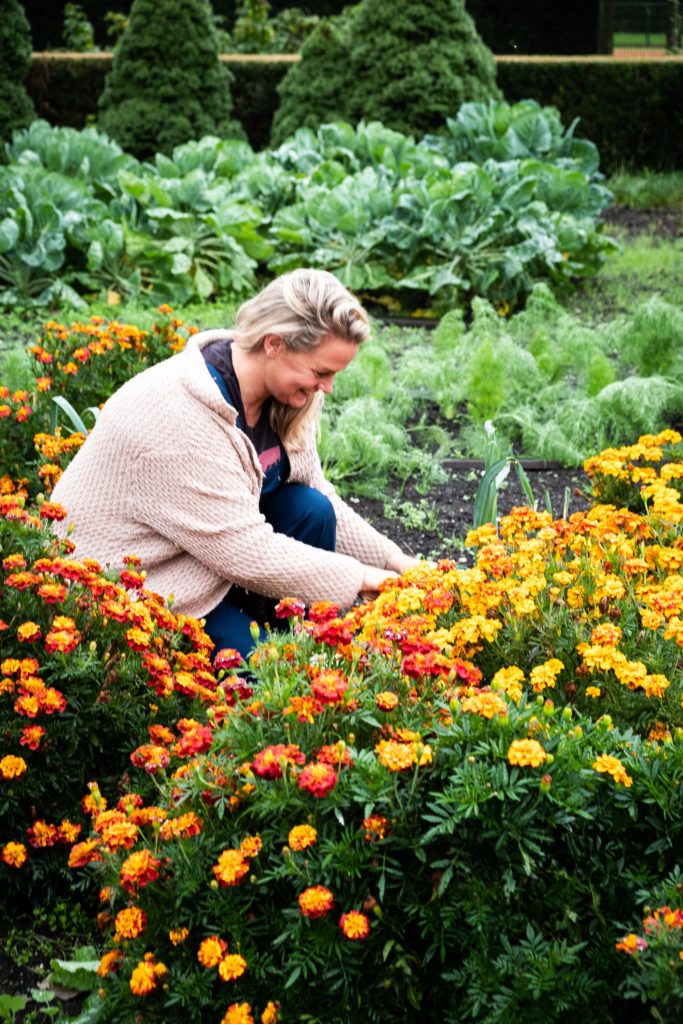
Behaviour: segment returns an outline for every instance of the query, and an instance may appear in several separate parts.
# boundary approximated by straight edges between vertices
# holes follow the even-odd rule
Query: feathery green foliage
[[[175,145],[207,135],[217,135],[229,138],[244,138],[244,133],[232,116],[231,73],[218,59],[218,43],[207,0],[166,0],[162,5],[155,0],[134,0],[128,24],[116,51],[100,102],[99,126],[127,151],[141,158],[147,158],[158,152],[169,154]]]

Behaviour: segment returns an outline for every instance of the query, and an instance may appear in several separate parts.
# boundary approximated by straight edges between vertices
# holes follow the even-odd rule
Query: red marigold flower
[[[15,553],[2,560],[2,568],[8,572],[25,569],[27,564],[25,557],[19,553]]]
[[[354,762],[353,755],[342,739],[336,743],[323,746],[318,752],[316,756],[317,761],[336,766],[350,767]]]
[[[206,968],[212,968],[218,965],[227,952],[228,948],[227,944],[220,936],[211,936],[204,939],[200,944],[197,954],[197,958],[200,964]]]
[[[333,618],[318,622],[312,620],[312,627],[311,632],[313,637],[317,642],[324,643],[334,647],[349,643],[354,634],[354,627],[350,624],[339,618]],[[310,619],[312,609],[309,609],[309,617]]]
[[[236,649],[230,648],[223,648],[217,652],[213,660],[213,666],[216,671],[229,671],[238,667],[242,664],[243,660],[242,655]]]
[[[299,788],[310,793],[316,797],[323,797],[333,789],[337,782],[337,774],[332,766],[323,762],[318,762],[307,765],[302,771],[298,781]]]
[[[221,887],[232,887],[238,885],[249,872],[250,868],[249,862],[243,856],[239,850],[228,849],[222,852],[219,856],[217,863],[212,869],[213,873]]]
[[[147,849],[133,852],[122,864],[119,874],[121,884],[130,894],[149,884],[157,879],[162,862]]]
[[[236,980],[244,974],[247,968],[246,960],[238,954],[228,954],[218,963],[218,971],[219,975],[224,982]]]
[[[81,639],[81,635],[79,631],[75,629],[58,629],[52,628],[45,637],[45,648],[50,652],[69,653],[77,647]]]
[[[27,770],[27,763],[23,758],[12,755],[7,755],[0,759],[0,777],[6,780],[10,780],[21,777]]]
[[[151,634],[145,630],[132,626],[126,632],[126,640],[130,648],[135,651],[141,652],[145,651],[150,647],[151,639]]]
[[[88,839],[74,845],[69,854],[68,866],[71,868],[79,868],[93,862],[102,861],[102,856],[100,850],[100,839]]]
[[[37,595],[43,599],[46,603],[51,604],[62,603],[66,597],[66,589],[64,585],[60,583],[52,582],[54,583],[45,583],[39,586],[37,590]]]
[[[292,765],[305,763],[305,756],[296,744],[275,744],[267,747],[256,754],[251,766],[252,770],[257,776],[267,779],[275,779],[282,777],[282,767],[283,763]]]
[[[46,501],[42,503],[40,510],[40,517],[52,521],[61,521],[65,519],[67,515],[66,510],[60,504]]]
[[[334,900],[332,892],[322,885],[316,885],[308,888],[301,893],[298,898],[299,906],[302,914],[307,917],[312,918],[324,917],[334,908]]]
[[[144,929],[147,923],[147,914],[139,907],[132,906],[123,909],[116,915],[115,924],[115,940],[128,939],[133,939],[139,936]]]
[[[1,855],[4,863],[13,868],[21,868],[26,861],[28,856],[26,847],[22,843],[16,842],[9,842],[3,846]]]
[[[275,614],[277,618],[303,617],[305,610],[305,604],[300,599],[292,597],[284,597],[275,607]]]
[[[170,763],[170,755],[168,751],[165,747],[153,744],[143,744],[137,748],[131,755],[131,762],[137,767],[143,767],[148,774],[152,774],[158,770],[164,770]]]
[[[310,605],[308,613],[308,617],[311,622],[320,623],[325,622],[338,617],[340,609],[339,605],[328,601],[318,601]]]
[[[315,844],[317,840],[317,830],[311,826],[306,824],[295,826],[290,830],[288,837],[288,846],[294,851],[301,851]]]
[[[327,669],[320,672],[312,681],[311,686],[311,690],[316,699],[325,704],[331,704],[341,702],[348,687],[348,682],[341,671],[332,669]]]
[[[212,731],[209,726],[205,726],[193,720],[181,719],[178,723],[178,728],[183,737],[173,746],[173,753],[181,757],[191,756],[208,751],[210,749],[213,737]]]
[[[364,913],[353,910],[341,915],[339,922],[339,926],[346,938],[352,941],[363,940],[368,937],[370,930],[370,923],[368,918]]]
[[[58,838],[58,832],[56,826],[48,823],[42,820],[37,820],[27,831],[29,838],[30,845],[36,848],[43,848],[53,846]]]

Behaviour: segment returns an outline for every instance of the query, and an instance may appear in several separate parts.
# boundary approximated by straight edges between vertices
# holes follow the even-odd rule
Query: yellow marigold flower
[[[596,686],[588,686],[585,691],[585,696],[592,698],[599,698],[602,692],[600,688]]]
[[[239,852],[246,858],[252,858],[258,855],[262,848],[262,841],[259,835],[255,836],[246,836],[242,841],[239,848]]]
[[[244,974],[247,968],[246,960],[241,956],[237,954],[228,954],[218,963],[218,971],[219,975],[223,981],[231,981],[236,980]]]
[[[670,684],[668,679],[662,674],[647,675],[641,685],[648,698],[662,698]]]
[[[557,658],[552,658],[543,664],[536,666],[531,670],[530,677],[530,682],[532,689],[536,692],[541,692],[547,688],[554,688],[557,675],[561,672],[564,667],[563,663]]]
[[[132,993],[137,996],[143,996],[148,994],[153,991],[160,979],[164,977],[167,972],[167,968],[162,963],[154,961],[150,954],[146,954],[145,959],[140,961],[132,973],[129,984]]]
[[[19,868],[23,866],[27,859],[27,850],[24,844],[11,841],[3,846],[1,856],[3,862],[10,867]]]
[[[498,670],[494,675],[491,681],[491,688],[495,690],[499,689],[506,693],[515,703],[519,702],[522,696],[523,690],[522,684],[525,678],[524,672],[518,666],[509,666]]]
[[[610,755],[602,754],[593,762],[592,767],[596,772],[609,774],[617,784],[622,784],[627,788],[632,786],[633,780],[628,774],[622,762],[617,758]]]
[[[507,755],[509,763],[513,765],[538,767],[545,761],[548,756],[542,746],[538,741],[531,739],[524,739],[520,740],[514,740],[510,745]]]
[[[415,741],[405,742],[394,740],[381,740],[375,747],[379,762],[391,771],[399,771],[409,768],[418,763],[418,745]],[[432,758],[431,748],[427,745],[420,745],[419,765],[429,763]]]
[[[277,1024],[279,1017],[278,1010],[279,1012],[280,1004],[271,1000],[267,1004],[261,1016],[261,1024]]]
[[[169,932],[169,939],[175,947],[185,941],[189,934],[189,930],[185,927],[178,929],[171,929]]]
[[[208,969],[217,966],[226,954],[228,949],[227,942],[218,936],[210,936],[201,942],[198,950],[197,957],[200,964]]]
[[[241,1003],[234,1003],[230,1005],[221,1021],[221,1024],[254,1024],[251,1005],[248,1003],[245,1002]]]
[[[382,691],[375,696],[375,703],[379,709],[388,712],[395,709],[397,707],[399,700],[398,695],[390,691]]]
[[[462,711],[476,714],[484,718],[491,719],[497,715],[506,716],[508,713],[508,707],[506,702],[502,696],[498,693],[492,692],[481,692],[468,697],[464,698],[462,702]]]
[[[316,829],[308,825],[304,824],[295,826],[290,830],[288,837],[288,844],[291,849],[295,851],[300,851],[314,845],[317,840],[317,833]]]
[[[7,755],[0,760],[0,777],[6,780],[10,780],[21,777],[27,770],[27,762],[21,757],[11,755]]]
[[[23,642],[31,642],[40,638],[42,634],[39,626],[35,622],[27,621],[19,626],[17,630],[18,639]]]

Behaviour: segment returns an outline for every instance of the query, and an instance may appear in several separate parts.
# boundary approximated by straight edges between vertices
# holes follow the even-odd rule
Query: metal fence
[[[683,43],[681,9],[680,0],[614,0],[612,24],[613,51],[651,51],[664,53],[680,51]]]

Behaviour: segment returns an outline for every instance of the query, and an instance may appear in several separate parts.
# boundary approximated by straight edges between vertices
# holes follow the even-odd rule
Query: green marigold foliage
[[[4,0],[0,6],[0,139],[9,139],[14,129],[22,128],[29,124],[35,115],[33,104],[26,91],[24,83],[30,66],[31,48],[30,27],[22,6],[17,0]]]
[[[241,127],[232,117],[231,73],[219,60],[217,39],[206,0],[167,0],[162,5],[153,0],[134,0],[128,26],[117,50],[100,102],[99,126],[126,150],[143,159],[159,152],[169,154],[175,145],[209,134],[232,138],[245,137]]]
[[[444,125],[447,117],[454,116],[463,102],[499,98],[494,57],[482,41],[461,0],[438,0],[429,3],[407,0],[390,6],[381,0],[365,0],[353,13],[317,29],[302,48],[302,61],[290,69],[279,88],[281,103],[274,120],[272,137],[275,145],[302,125],[316,127],[325,120],[341,118],[355,123],[362,118],[382,121],[387,127],[421,136]]]

